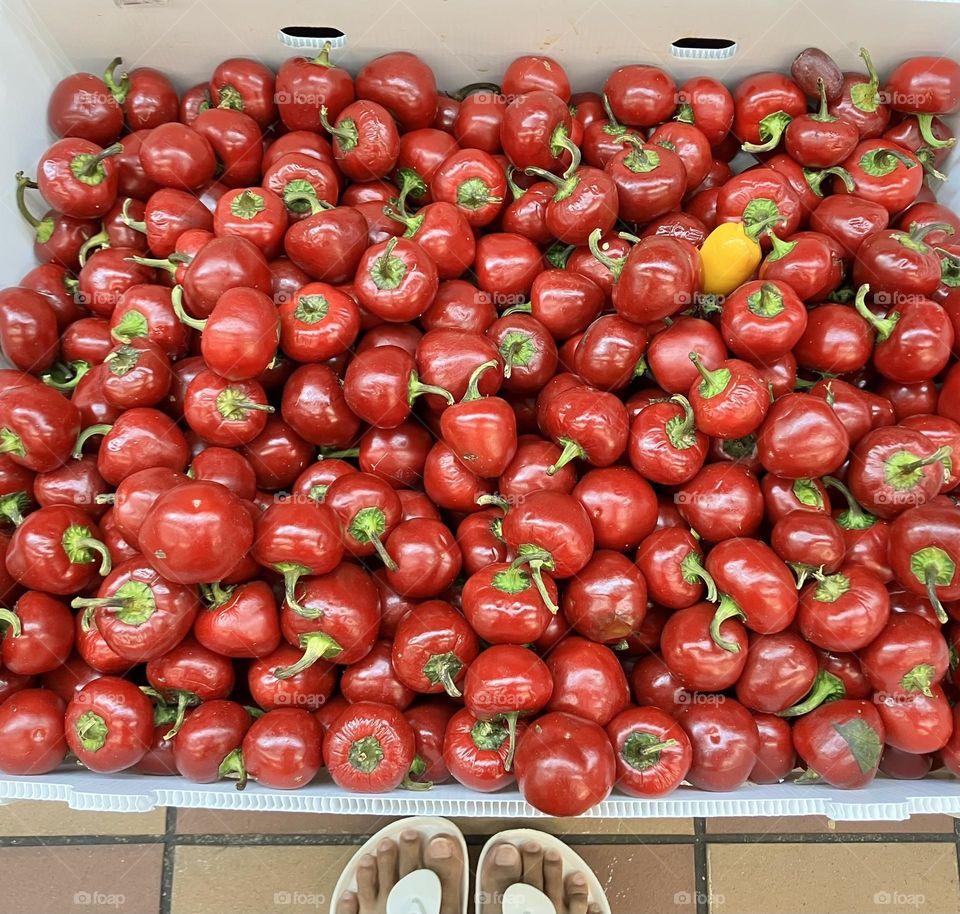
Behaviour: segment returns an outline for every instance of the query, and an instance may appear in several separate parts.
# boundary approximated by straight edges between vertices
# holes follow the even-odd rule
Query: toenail
[[[438,838],[432,842],[430,847],[431,855],[435,858],[445,859],[452,856],[452,849],[451,842],[444,838]]]
[[[531,854],[535,854],[541,852],[542,849],[540,843],[533,841],[535,842],[528,842],[524,847],[524,851]]]
[[[545,852],[545,860],[552,862],[557,862],[561,860],[561,856],[558,851],[553,850],[549,850]]]
[[[378,845],[377,849],[379,853],[386,853],[392,850],[392,842],[387,839],[383,839]]]
[[[408,829],[401,832],[401,838],[406,842],[413,842],[417,840],[419,834],[414,830]]]
[[[496,849],[494,856],[494,861],[500,865],[513,865],[516,861],[516,849],[509,845],[503,845]]]
[[[586,885],[586,880],[585,876],[581,873],[576,873],[571,876],[571,882],[576,885]]]

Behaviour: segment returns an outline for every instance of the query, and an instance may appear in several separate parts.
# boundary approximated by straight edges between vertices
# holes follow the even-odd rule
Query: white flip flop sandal
[[[481,875],[484,871],[486,859],[491,850],[502,843],[512,844],[519,849],[525,844],[532,842],[539,843],[544,850],[556,851],[561,857],[564,878],[575,872],[581,872],[586,879],[589,903],[597,904],[602,914],[612,914],[610,906],[599,880],[587,863],[561,840],[555,836],[532,829],[513,829],[501,832],[489,839],[482,849],[477,866],[477,881],[475,901],[477,913],[482,909]],[[503,914],[557,914],[554,905],[544,893],[528,885],[518,883],[509,887],[504,893],[502,904]]]
[[[445,818],[435,817],[408,817],[391,823],[382,828],[361,846],[342,872],[331,897],[330,914],[335,914],[338,902],[344,892],[357,892],[356,863],[365,854],[376,855],[376,849],[380,842],[386,839],[395,840],[398,844],[401,833],[408,830],[416,831],[421,837],[423,847],[437,835],[445,835],[458,842],[464,864],[461,891],[461,913],[468,914],[469,864],[466,842],[462,834],[455,824]],[[430,870],[422,869],[408,874],[397,883],[388,895],[386,908],[387,914],[439,914],[441,898],[441,887],[439,877]]]

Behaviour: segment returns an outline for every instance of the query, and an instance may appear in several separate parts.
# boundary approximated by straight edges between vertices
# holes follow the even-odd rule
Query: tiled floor
[[[137,814],[81,813],[55,803],[14,803],[0,808],[0,914],[327,914],[333,884],[358,843],[384,823],[381,818],[175,810]],[[601,878],[615,914],[736,914],[792,912],[954,913],[960,911],[958,872],[959,823],[944,816],[921,816],[904,823],[836,823],[814,818],[697,820],[545,820],[538,826],[565,836]],[[487,836],[510,823],[477,819],[459,821],[474,859]]]

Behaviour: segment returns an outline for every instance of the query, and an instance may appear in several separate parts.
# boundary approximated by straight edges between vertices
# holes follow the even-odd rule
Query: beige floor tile
[[[897,914],[901,912],[956,912],[960,906],[956,849],[952,843],[882,844],[831,843],[798,845],[713,845],[708,848],[710,909],[713,914],[792,914],[796,912],[850,914]]]
[[[693,823],[692,819],[662,819],[658,818],[642,819],[621,819],[588,817],[578,818],[560,818],[510,821],[509,819],[481,818],[458,818],[454,820],[465,834],[482,835],[491,835],[503,829],[515,827],[529,827],[559,835],[574,834],[607,835],[693,835]]]
[[[329,910],[330,896],[341,871],[356,849],[352,847],[262,847],[179,846],[175,853],[175,872],[172,905],[172,914],[265,914],[318,914]]]
[[[597,875],[615,914],[692,914],[696,908],[693,846],[669,845],[592,845],[570,845]],[[468,850],[471,863],[471,898],[475,890],[477,863],[481,847],[471,845]]]
[[[641,914],[669,912],[673,914],[685,914],[696,910],[694,862],[692,846],[640,845],[573,845],[575,849],[595,872],[603,885],[612,909],[617,914]]]
[[[0,869],[0,914],[155,914],[159,909],[163,850],[160,845],[99,845],[89,846],[6,848],[2,851],[2,865]]]
[[[872,822],[834,821],[821,816],[729,818],[707,819],[706,824],[706,833],[723,834],[803,834],[824,833],[828,834],[883,833],[897,834],[908,833],[928,834],[951,833],[954,828],[954,818],[944,815],[917,815],[905,821],[882,821]]]
[[[333,834],[369,836],[395,817],[321,815],[302,813],[235,812],[192,809],[181,809],[177,815],[177,831],[181,834]],[[691,819],[608,819],[587,817],[528,820],[529,826],[555,834],[585,834],[690,835],[694,832]],[[512,820],[489,818],[456,818],[455,822],[466,835],[490,835],[506,828],[519,826]]]
[[[165,825],[165,810],[160,808],[144,813],[110,813],[72,810],[65,803],[49,802],[14,801],[0,807],[0,836],[99,835],[151,835],[163,833]]]
[[[304,813],[226,811],[195,809],[179,809],[177,815],[177,831],[181,834],[322,834],[355,835],[359,838],[375,832],[395,817],[336,815],[324,815]]]

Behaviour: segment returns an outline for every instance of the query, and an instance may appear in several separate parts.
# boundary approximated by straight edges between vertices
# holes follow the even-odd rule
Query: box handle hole
[[[724,60],[733,57],[737,51],[737,44],[735,40],[724,38],[692,37],[682,37],[671,43],[671,55],[678,58],[708,60]]]
[[[318,50],[328,43],[335,49],[345,47],[347,39],[343,31],[335,27],[323,26],[288,26],[280,28],[277,36],[280,42],[288,47],[296,49],[309,49]]]

